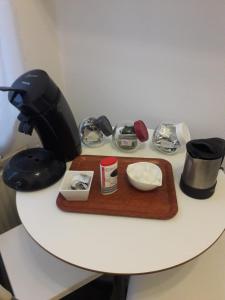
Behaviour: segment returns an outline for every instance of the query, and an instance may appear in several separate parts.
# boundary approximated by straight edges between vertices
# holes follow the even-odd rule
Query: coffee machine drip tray
[[[41,189],[49,186],[53,184],[60,179],[63,175],[66,169],[66,163],[57,159],[54,154],[54,153],[43,148],[33,148],[26,150],[22,151],[15,155],[7,164],[4,169],[3,175],[3,179],[6,185],[16,190],[21,191],[32,191]]]

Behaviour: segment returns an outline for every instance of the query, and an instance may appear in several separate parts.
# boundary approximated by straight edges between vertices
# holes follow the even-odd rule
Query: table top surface
[[[178,213],[172,218],[168,220],[160,220],[122,217],[86,214],[62,212],[56,205],[56,200],[61,180],[46,189],[34,192],[16,192],[17,207],[20,218],[26,229],[33,239],[47,251],[64,261],[85,269],[106,273],[123,274],[140,274],[161,271],[189,261],[205,251],[218,239],[225,229],[225,174],[220,170],[217,180],[216,191],[211,198],[204,200],[196,200],[185,195],[179,188],[179,182],[185,159],[185,152],[181,152],[174,155],[165,155],[153,149],[149,142],[141,145],[140,149],[132,153],[124,153],[114,149],[109,142],[98,148],[90,148],[84,147],[82,154],[93,155],[105,155],[162,158],[168,160],[172,164],[178,204]]]

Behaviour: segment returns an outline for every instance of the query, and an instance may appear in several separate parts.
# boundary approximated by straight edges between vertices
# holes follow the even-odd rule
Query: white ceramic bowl
[[[94,171],[72,171],[70,170],[65,172],[64,177],[60,186],[59,192],[68,200],[71,201],[77,201],[75,200],[81,201],[79,200],[84,201],[88,199],[89,194],[93,177],[94,173]],[[71,184],[73,177],[77,174],[83,174],[88,175],[90,176],[90,180],[88,186],[89,187],[85,190],[75,190],[71,189]]]
[[[130,184],[139,190],[146,191],[152,190],[162,185],[162,173],[160,168],[155,164],[147,162],[138,162],[136,163],[130,164],[128,165],[126,170]]]

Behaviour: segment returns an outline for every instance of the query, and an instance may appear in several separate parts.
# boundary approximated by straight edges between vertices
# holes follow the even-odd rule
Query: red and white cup
[[[100,162],[100,169],[101,189],[101,193],[105,195],[114,193],[118,188],[118,159],[115,157],[104,157]]]

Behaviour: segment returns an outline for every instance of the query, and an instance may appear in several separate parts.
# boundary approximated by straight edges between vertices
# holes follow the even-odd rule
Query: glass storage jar
[[[101,116],[97,118],[91,117],[84,119],[80,124],[79,129],[82,143],[89,147],[96,147],[101,146],[104,142],[104,136],[110,136],[112,133],[112,127],[108,118],[104,116]]]
[[[120,150],[126,152],[130,152],[135,151],[138,147],[140,143],[148,140],[148,131],[143,121],[139,120],[137,121],[125,121],[117,124],[114,128],[112,136],[112,140],[114,145]]]
[[[155,129],[153,133],[152,139],[152,143],[155,148],[161,152],[167,154],[172,154],[176,153],[181,150],[186,143],[190,140],[190,133],[188,128],[186,124],[184,123],[175,124],[171,123],[167,123],[161,122]]]

